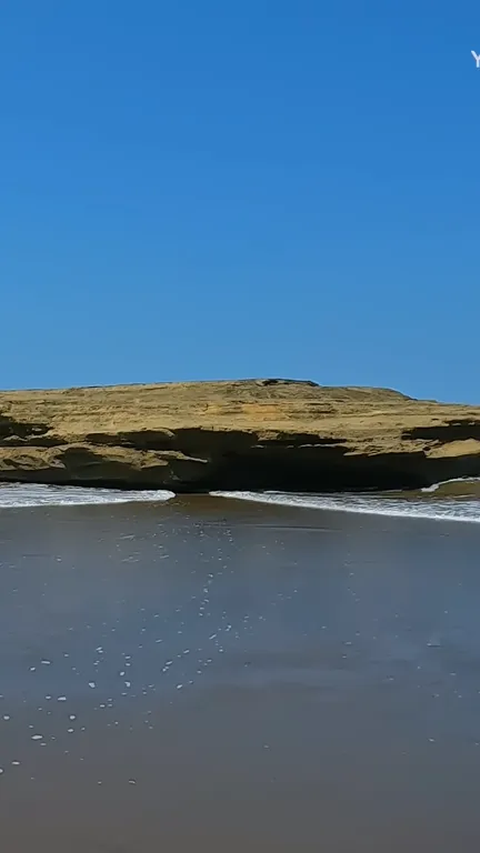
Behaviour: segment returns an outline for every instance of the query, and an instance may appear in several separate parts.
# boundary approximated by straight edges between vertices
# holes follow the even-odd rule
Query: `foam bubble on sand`
[[[36,484],[0,484],[0,508],[17,508],[43,506],[59,506],[70,505],[74,506],[138,502],[163,502],[175,497],[173,492],[166,490],[134,490],[127,491],[111,489],[70,486],[60,486]]]
[[[271,492],[257,492],[241,491],[237,492],[217,491],[210,494],[219,497],[293,507],[396,517],[418,518],[447,521],[480,523],[480,500],[476,499],[457,501],[449,499],[428,500],[410,499],[399,496],[395,498],[363,494],[340,494],[324,495]]]

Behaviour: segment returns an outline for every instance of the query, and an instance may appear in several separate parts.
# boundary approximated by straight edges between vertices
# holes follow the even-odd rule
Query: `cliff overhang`
[[[0,392],[0,481],[79,485],[137,489],[167,488],[179,493],[223,490],[341,491],[348,490],[416,488],[457,477],[480,476],[480,408],[417,400],[387,389],[318,386],[315,382],[274,379],[79,388],[60,390]]]

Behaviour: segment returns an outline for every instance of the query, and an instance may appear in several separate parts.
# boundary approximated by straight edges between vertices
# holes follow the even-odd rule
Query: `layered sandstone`
[[[425,486],[443,479],[480,475],[480,408],[416,400],[387,389],[318,386],[311,381],[255,380],[79,388],[61,390],[0,392],[0,481],[111,486],[122,488],[166,488],[181,492],[227,489],[266,489],[314,491]]]

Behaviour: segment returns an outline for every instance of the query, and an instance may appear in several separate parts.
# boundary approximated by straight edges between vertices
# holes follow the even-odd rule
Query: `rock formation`
[[[480,408],[416,400],[387,389],[322,387],[310,382],[269,379],[257,380],[77,388],[63,390],[0,392],[0,481],[110,486],[121,488],[167,488],[177,492],[246,489],[313,491],[422,487],[448,478],[480,475]]]

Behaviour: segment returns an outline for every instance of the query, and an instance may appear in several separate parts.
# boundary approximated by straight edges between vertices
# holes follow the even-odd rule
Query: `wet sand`
[[[0,803],[1,848],[7,853],[146,853],[200,849],[212,851],[327,851],[331,853],[376,853],[478,851],[480,844],[480,670],[479,569],[480,525],[357,515],[197,497],[160,504],[12,509],[0,511]]]

